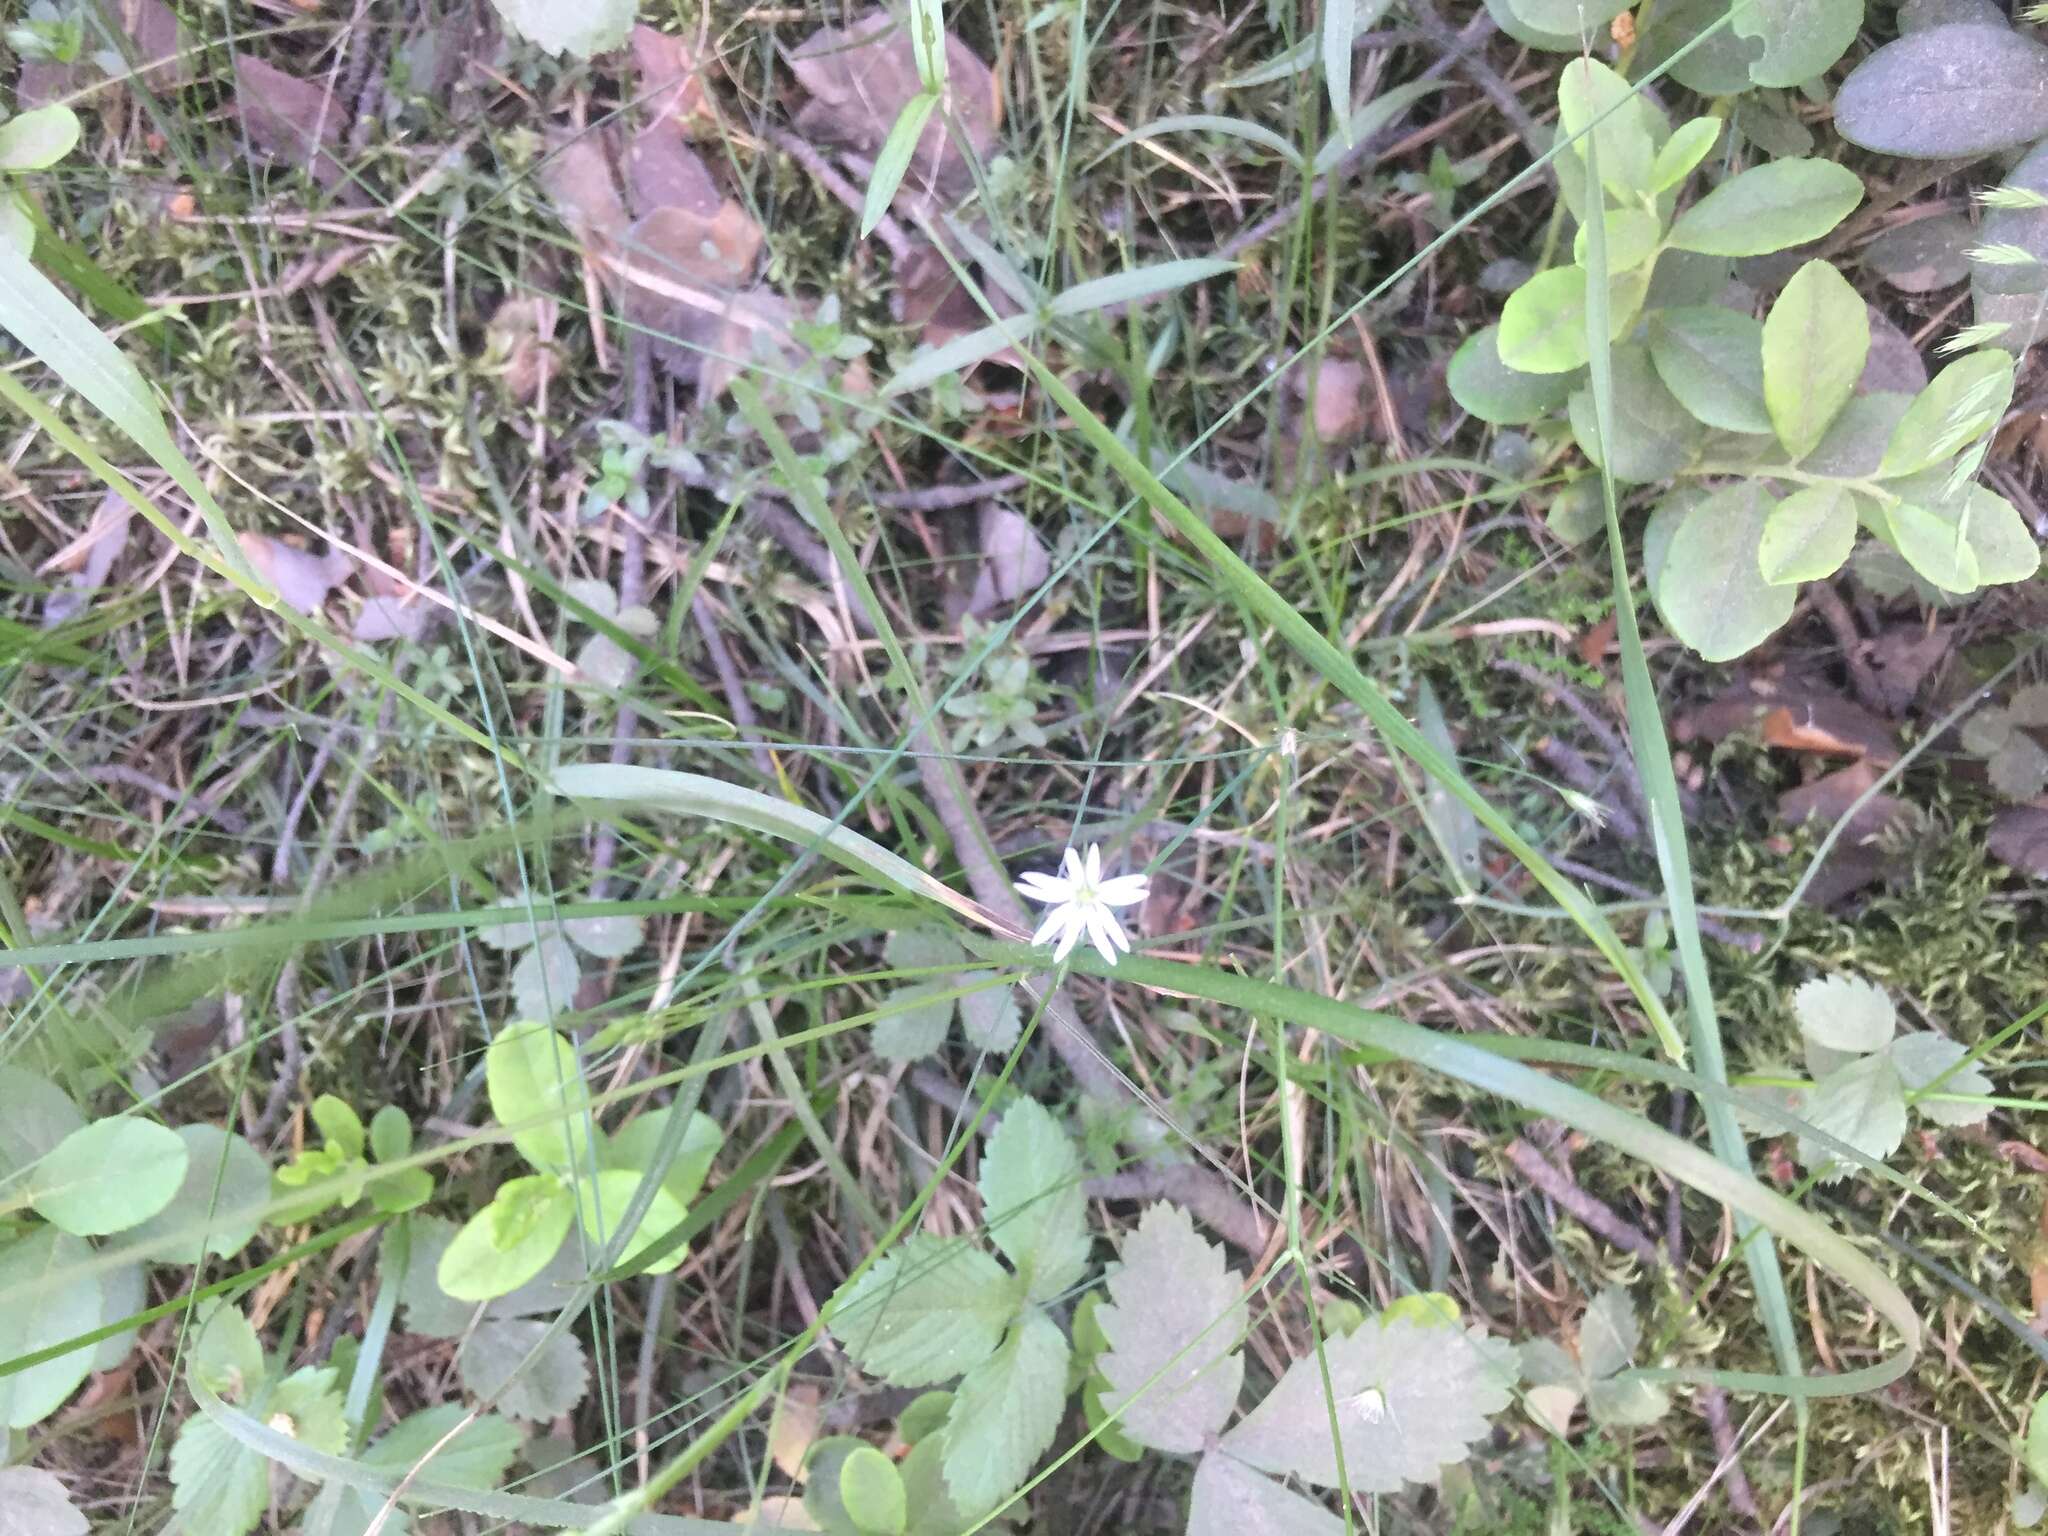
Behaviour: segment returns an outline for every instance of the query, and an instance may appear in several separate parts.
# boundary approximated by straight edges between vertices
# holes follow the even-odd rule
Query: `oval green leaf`
[[[1945,461],[1997,426],[2010,402],[2014,386],[2015,362],[2011,354],[1999,349],[1987,349],[1964,356],[1949,364],[1915,397],[1893,431],[1877,473],[1887,479],[1914,474]]]
[[[1835,98],[1835,127],[1849,142],[1880,153],[1927,159],[1975,157],[2048,136],[2048,48],[2029,36],[2002,26],[1947,25],[1916,32],[1880,48],[1849,74]]]
[[[1800,268],[1773,305],[1762,327],[1764,396],[1771,423],[1788,455],[1796,461],[1814,449],[1849,399],[1864,368],[1871,341],[1867,307],[1846,279],[1828,262],[1814,259]]]
[[[1754,648],[1790,618],[1796,601],[1796,589],[1764,581],[1758,552],[1773,501],[1758,482],[1746,482],[1717,492],[1694,505],[1673,530],[1658,573],[1658,608],[1679,639],[1708,661],[1729,661]]]
[[[500,1187],[492,1201],[459,1229],[442,1255],[435,1276],[442,1292],[458,1301],[481,1302],[505,1295],[538,1275],[560,1248],[574,1218],[576,1201],[567,1188],[550,1175],[517,1178]]]
[[[1758,553],[1763,579],[1775,586],[1831,577],[1847,560],[1855,543],[1858,520],[1854,497],[1838,484],[1806,487],[1781,501],[1768,515]]]
[[[1763,326],[1752,316],[1716,305],[1678,307],[1653,311],[1649,332],[1650,355],[1660,379],[1692,416],[1705,425],[1727,431],[1755,434],[1771,433],[1772,425],[1764,397]]]
[[[80,133],[79,121],[70,107],[52,105],[23,113],[0,125],[0,171],[21,172],[47,169],[68,154],[77,143]]]
[[[902,1480],[890,1458],[870,1445],[862,1445],[850,1451],[838,1468],[839,1503],[862,1536],[903,1536],[908,1524],[907,1498]]]
[[[237,1254],[253,1239],[271,1197],[271,1170],[259,1152],[245,1138],[207,1123],[181,1126],[176,1133],[187,1155],[183,1181],[165,1207],[127,1233],[123,1246],[136,1248],[138,1257],[152,1263],[194,1266],[208,1253],[225,1258]]]
[[[1696,117],[1681,125],[1657,153],[1652,163],[1648,189],[1654,194],[1661,194],[1681,184],[1712,151],[1719,139],[1722,121],[1713,117]]]
[[[609,1170],[578,1180],[576,1191],[578,1217],[592,1245],[599,1248],[617,1242],[642,1176],[637,1170]],[[658,1184],[646,1211],[626,1239],[618,1257],[610,1262],[614,1267],[633,1263],[642,1253],[668,1235],[683,1222],[687,1211]],[[644,1266],[648,1273],[674,1269],[688,1254],[688,1246],[680,1243],[657,1260]]]
[[[1560,76],[1558,99],[1563,130],[1574,140],[1591,135],[1603,185],[1619,200],[1633,200],[1649,189],[1651,165],[1655,154],[1644,107],[1631,85],[1606,64],[1583,57],[1567,62]]]
[[[186,1175],[188,1159],[185,1141],[168,1128],[135,1116],[112,1116],[88,1124],[59,1143],[29,1177],[33,1208],[54,1226],[79,1236],[104,1235],[128,1230],[161,1211],[177,1193]]]
[[[576,1168],[586,1143],[589,1096],[574,1048],[562,1035],[542,1024],[527,1022],[514,1025],[494,1040],[486,1055],[486,1081],[493,1115],[513,1132],[512,1143],[535,1168],[550,1172]]]
[[[1478,419],[1497,425],[1520,425],[1546,417],[1567,400],[1574,383],[1572,374],[1533,374],[1511,368],[1501,360],[1498,347],[1499,325],[1491,325],[1467,338],[1453,355],[1447,369],[1446,384],[1459,406]]]
[[[1587,276],[1584,270],[1574,265],[1536,274],[1507,299],[1497,331],[1497,352],[1504,365],[1520,372],[1541,375],[1567,373],[1585,365],[1590,358],[1586,316]]]
[[[1761,255],[1802,244],[1829,233],[1863,200],[1862,180],[1849,169],[1825,160],[1808,158],[1777,161],[1748,170],[1723,183],[1681,214],[1672,227],[1669,243],[1675,248],[1731,257]]]

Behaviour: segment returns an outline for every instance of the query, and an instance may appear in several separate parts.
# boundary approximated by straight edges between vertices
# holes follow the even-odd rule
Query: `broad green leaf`
[[[63,1483],[50,1471],[23,1465],[0,1467],[0,1536],[88,1536],[89,1524],[73,1503]]]
[[[716,1122],[701,1112],[693,1112],[684,1128],[680,1142],[662,1178],[662,1190],[680,1207],[686,1207],[699,1193],[722,1146],[724,1134]],[[644,1172],[654,1164],[659,1145],[674,1109],[655,1110],[642,1114],[610,1139],[606,1151],[606,1166]]]
[[[270,1500],[269,1461],[243,1445],[215,1420],[195,1413],[180,1429],[169,1458],[173,1508],[184,1519],[181,1529],[195,1536],[245,1536],[262,1521]]]
[[[905,1489],[910,1518],[907,1536],[955,1536],[959,1532],[971,1530],[975,1523],[974,1513],[961,1509],[953,1498],[942,1471],[948,1446],[944,1433],[929,1432],[918,1439],[898,1467]]]
[[[1078,1280],[1087,1267],[1090,1245],[1079,1152],[1049,1111],[1032,1099],[1020,1099],[1007,1108],[983,1150],[979,1183],[986,1226],[995,1245],[1027,1280],[1027,1295],[1036,1302],[1052,1299]]]
[[[1968,354],[1947,365],[1916,395],[1892,434],[1877,474],[1886,479],[1907,476],[1943,462],[1998,426],[2011,399],[2015,376],[2015,358],[2003,350],[1989,349]]]
[[[1762,42],[1765,51],[1749,68],[1755,84],[1767,87],[1795,87],[1817,78],[1836,63],[1854,41],[1864,18],[1864,0],[1750,0],[1732,9],[1732,26],[1737,35]]]
[[[1639,268],[1655,254],[1663,231],[1661,223],[1654,214],[1639,208],[1608,209],[1602,218],[1609,272],[1619,273]],[[1581,266],[1587,262],[1589,231],[1582,226],[1574,239],[1574,258]]]
[[[1354,136],[1348,126],[1352,105],[1352,54],[1357,0],[1325,0],[1320,8],[1319,27],[1323,73],[1332,117],[1347,125],[1343,135],[1349,143]]]
[[[890,934],[884,946],[884,958],[892,968],[915,972],[948,971],[965,963],[968,957],[956,939],[942,927],[913,927],[898,930]]]
[[[1052,317],[1074,317],[1112,306],[1146,300],[1237,269],[1236,262],[1217,258],[1186,258],[1133,269],[1082,282],[1050,298],[1045,312]]]
[[[1577,265],[1540,272],[1514,292],[1506,302],[1497,331],[1497,352],[1504,365],[1519,372],[1543,375],[1566,373],[1585,366],[1589,357],[1587,318],[1587,275]]]
[[[620,47],[627,41],[639,10],[639,0],[493,0],[494,6],[510,30],[551,55],[567,54],[585,60]]]
[[[1718,141],[1722,125],[1721,119],[1713,117],[1696,117],[1681,125],[1657,152],[1650,168],[1649,187],[1651,194],[1661,194],[1681,184],[1710,154]]]
[[[1580,1364],[1587,1377],[1593,1379],[1614,1375],[1632,1365],[1641,1337],[1641,1328],[1627,1291],[1620,1286],[1611,1285],[1604,1288],[1589,1305],[1580,1323],[1579,1336]]]
[[[67,1136],[37,1167],[28,1181],[34,1210],[55,1226],[81,1237],[123,1232],[161,1211],[179,1190],[187,1170],[186,1144],[174,1131],[140,1117],[119,1115],[96,1120]]]
[[[575,1186],[579,1219],[593,1252],[617,1242],[642,1176],[637,1170],[609,1170],[577,1179]],[[626,1240],[613,1264],[629,1264],[639,1257],[648,1247],[680,1225],[686,1213],[684,1205],[673,1198],[658,1184],[643,1216]],[[687,1255],[687,1246],[678,1246],[644,1268],[648,1273],[674,1269]]]
[[[984,971],[961,972],[955,980],[959,986],[976,988],[964,993],[957,1001],[962,1030],[968,1041],[978,1049],[993,1054],[1005,1054],[1013,1048],[1021,1033],[1022,1019],[1013,988],[1010,984],[996,984],[996,973]]]
[[[1694,418],[1706,425],[1727,431],[1756,434],[1769,433],[1773,428],[1764,397],[1763,327],[1754,317],[1717,305],[1660,308],[1652,313],[1649,329],[1650,355],[1661,381]]]
[[[2040,566],[2040,547],[2021,515],[2006,498],[1980,485],[1972,485],[1966,501],[1967,534],[1977,561],[1979,580],[1986,585],[2006,584],[2025,580],[2033,576]]]
[[[840,1503],[862,1536],[902,1536],[907,1528],[909,1511],[903,1481],[891,1459],[875,1448],[864,1444],[849,1452],[839,1468],[837,1480]]]
[[[1541,33],[1577,39],[1597,37],[1620,12],[1628,8],[1628,0],[1506,0],[1507,5],[1526,26]]]
[[[486,1082],[493,1115],[513,1132],[512,1143],[535,1169],[564,1172],[587,1164],[589,1094],[575,1049],[564,1036],[538,1022],[517,1023],[503,1031],[486,1052]]]
[[[1939,590],[1959,594],[1970,594],[1983,585],[1978,559],[1959,518],[1945,515],[1939,509],[1900,502],[1884,509],[1893,545],[1917,574]]]
[[[2048,137],[2048,48],[2030,36],[2002,26],[1942,26],[1905,36],[1877,50],[1850,73],[1835,96],[1834,128],[1849,142],[1880,153],[1927,159],[1970,158]]]
[[[1158,1202],[1144,1209],[1136,1229],[1122,1242],[1121,1263],[1107,1278],[1108,1302],[1094,1308],[1094,1321],[1108,1344],[1095,1365],[1112,1389],[1104,1397],[1104,1409],[1122,1412],[1117,1423],[1132,1440],[1158,1450],[1191,1454],[1203,1449],[1207,1437],[1220,1432],[1237,1405],[1244,1364],[1236,1346],[1247,1324],[1240,1275],[1226,1268],[1222,1249],[1199,1237],[1187,1212],[1176,1206]]]
[[[523,953],[510,978],[516,1017],[529,1021],[544,1022],[571,1011],[581,979],[581,967],[574,950],[558,931],[549,931]]]
[[[1569,61],[1561,72],[1558,95],[1562,128],[1574,141],[1590,133],[1603,185],[1619,201],[1632,201],[1649,190],[1654,150],[1643,107],[1629,83],[1605,64],[1583,57]]]
[[[1203,1456],[1196,1469],[1191,1490],[1186,1536],[1347,1536],[1347,1524],[1326,1510],[1249,1467],[1226,1452],[1214,1449]]]
[[[940,97],[929,89],[910,99],[902,108],[877,154],[864,197],[860,231],[861,238],[866,239],[872,233],[892,203],[915,154],[926,125],[939,104]]]
[[[315,1098],[309,1108],[310,1116],[326,1142],[350,1159],[363,1157],[367,1144],[366,1133],[361,1120],[352,1107],[333,1094],[322,1094]]]
[[[1814,1086],[1803,1120],[1871,1159],[1882,1160],[1896,1150],[1905,1133],[1907,1116],[1901,1081],[1888,1051],[1860,1057],[1822,1077]],[[1824,1145],[1803,1136],[1798,1138],[1798,1161],[1810,1171],[1833,1163],[1826,1177],[1832,1182],[1853,1170],[1851,1164],[1833,1161],[1835,1155]]]
[[[1798,464],[1805,473],[1840,478],[1865,478],[1875,475],[1899,420],[1910,405],[1911,396],[1890,392],[1853,395],[1815,449]]]
[[[394,1105],[385,1105],[374,1114],[369,1129],[369,1139],[372,1152],[380,1163],[396,1162],[408,1156],[412,1149],[413,1133],[410,1119],[403,1110]]]
[[[1902,1087],[1910,1093],[1940,1082],[1934,1092],[1967,1095],[1989,1095],[1995,1090],[1988,1076],[1975,1064],[1962,1065],[1969,1053],[1961,1043],[1929,1031],[1903,1033],[1890,1044],[1890,1056]],[[1990,1106],[1930,1098],[1915,1099],[1912,1106],[1920,1115],[1942,1126],[1959,1127],[1981,1124],[1989,1117]]]
[[[1446,384],[1459,406],[1478,419],[1498,425],[1515,425],[1535,421],[1548,415],[1565,402],[1577,379],[1574,373],[1529,374],[1509,367],[1501,361],[1498,347],[1499,325],[1490,325],[1466,339],[1454,353],[1447,368]]]
[[[1765,404],[1779,440],[1792,460],[1800,459],[1816,447],[1853,392],[1870,348],[1868,309],[1847,280],[1827,261],[1811,260],[1799,269],[1773,304],[1761,328]]]
[[[802,1506],[812,1523],[811,1528],[826,1532],[830,1536],[862,1536],[844,1502],[840,1486],[840,1473],[849,1458],[857,1451],[871,1448],[863,1441],[851,1435],[827,1435],[813,1441],[804,1453],[801,1473],[804,1486]]]
[[[932,1055],[944,1044],[954,1012],[954,1001],[945,995],[955,988],[952,977],[909,984],[893,990],[881,1002],[870,1039],[877,1054],[890,1061],[903,1062],[914,1061]]]
[[[141,1262],[128,1262],[100,1271],[101,1304],[100,1327],[127,1324],[144,1310],[148,1302],[148,1274]],[[122,1331],[101,1340],[94,1348],[90,1365],[92,1371],[111,1371],[123,1363],[140,1332],[140,1324],[131,1324]]]
[[[456,1223],[437,1216],[415,1214],[407,1218],[412,1231],[406,1269],[399,1279],[401,1304],[405,1309],[405,1328],[411,1332],[433,1338],[454,1338],[464,1333],[478,1314],[475,1304],[457,1301],[442,1290],[437,1276],[440,1262],[458,1230]]]
[[[122,1248],[140,1247],[139,1257],[148,1262],[194,1267],[208,1253],[225,1258],[238,1254],[254,1237],[271,1194],[271,1172],[258,1151],[242,1137],[205,1122],[180,1127],[176,1133],[187,1152],[183,1181],[169,1202],[153,1216],[126,1232]]]
[[[1641,13],[1639,40],[1631,71],[1641,78],[1654,78],[1657,70],[1668,66],[1669,78],[1704,98],[1740,96],[1753,88],[1750,66],[1762,53],[1761,46],[1724,25],[1731,8],[1730,0],[1661,0]]]
[[[37,1162],[86,1122],[67,1093],[41,1076],[18,1067],[0,1063],[0,1187],[15,1173]]]
[[[1853,495],[1838,485],[1816,485],[1803,488],[1782,500],[1768,514],[1759,550],[1760,570],[1765,580],[1773,584],[1791,584],[1830,577],[1846,563],[1854,547],[1859,522]]]
[[[486,1319],[466,1338],[457,1356],[457,1371],[467,1392],[510,1417],[536,1421],[551,1420],[573,1410],[588,1391],[589,1371],[581,1344],[569,1329],[551,1330],[551,1323],[538,1319]]]
[[[1803,244],[1829,233],[1863,200],[1863,182],[1854,172],[1831,162],[1812,158],[1775,161],[1746,171],[1721,184],[1678,217],[1668,239],[1673,248],[1733,257],[1760,255]]]
[[[831,1330],[861,1368],[900,1386],[928,1386],[952,1379],[990,1357],[1018,1306],[1020,1288],[995,1260],[963,1240],[917,1234],[909,1237],[836,1297],[830,1309]]]
[[[1809,1071],[1817,1077],[1845,1063],[1850,1057],[1882,1050],[1892,1040],[1896,1027],[1896,1007],[1883,987],[1860,977],[1833,975],[1805,981],[1793,994],[1792,1007],[1808,1052]],[[1834,1054],[1816,1059],[1810,1052],[1817,1049]]]
[[[1554,1341],[1546,1338],[1535,1338],[1518,1346],[1517,1353],[1523,1378],[1532,1386],[1569,1386],[1575,1389],[1583,1384],[1585,1374],[1579,1362]]]
[[[561,1246],[576,1215],[577,1201],[568,1188],[550,1174],[513,1179],[500,1187],[491,1201],[458,1230],[441,1257],[436,1280],[446,1296],[463,1301],[484,1301],[507,1294],[540,1273]]]
[[[966,1510],[989,1511],[1022,1483],[1037,1460],[1051,1445],[1064,1412],[1070,1349],[1058,1326],[1034,1307],[1021,1316],[998,1351],[968,1372],[957,1390],[945,1433],[944,1478],[955,1502]]]
[[[1615,443],[1611,454],[1600,437],[1590,389],[1576,390],[1569,403],[1569,417],[1575,437],[1591,462],[1606,467],[1616,480],[1625,484],[1647,484],[1671,478],[1692,461],[1703,437],[1694,418],[1664,384],[1644,347],[1631,342],[1611,349]]]
[[[47,169],[68,154],[78,141],[80,125],[75,113],[67,106],[52,105],[22,113],[0,125],[0,171],[20,173]]]
[[[202,1303],[190,1339],[185,1365],[189,1381],[201,1382],[220,1397],[237,1404],[252,1404],[266,1379],[267,1371],[261,1342],[252,1324],[237,1306],[219,1299]]]
[[[1775,502],[1760,483],[1752,481],[1722,489],[1687,508],[1671,530],[1655,584],[1659,611],[1678,638],[1708,661],[1730,661],[1754,648],[1789,619],[1797,600],[1794,587],[1769,585],[1761,574],[1759,553],[1763,531]]]
[[[518,1453],[523,1437],[514,1424],[492,1413],[470,1419],[468,1408],[452,1403],[434,1406],[408,1416],[372,1444],[360,1457],[361,1464],[375,1471],[402,1475],[420,1467],[426,1481],[463,1488],[486,1489],[498,1487]]]
[[[1603,533],[1605,522],[1603,490],[1598,475],[1583,475],[1565,485],[1556,496],[1546,514],[1546,526],[1553,535],[1568,546],[1575,547]]]
[[[1222,1438],[1223,1448],[1256,1468],[1278,1474],[1292,1474],[1323,1488],[1341,1482],[1331,1427],[1331,1400],[1347,1481],[1354,1492],[1394,1493],[1406,1482],[1435,1482],[1442,1468],[1466,1459],[1471,1445],[1490,1433],[1489,1417],[1509,1404],[1517,1369],[1513,1347],[1480,1334],[1401,1320],[1363,1327],[1348,1337],[1325,1341],[1320,1361],[1313,1352],[1295,1360],[1265,1400]]]
[[[77,1237],[46,1227],[37,1227],[0,1247],[0,1362],[8,1362],[92,1330],[100,1325],[102,1296],[90,1246]],[[0,1378],[0,1427],[27,1428],[57,1410],[84,1379],[93,1362],[93,1349],[85,1347]]]

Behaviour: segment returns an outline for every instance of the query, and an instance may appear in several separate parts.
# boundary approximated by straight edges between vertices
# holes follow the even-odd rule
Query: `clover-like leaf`
[[[1791,1004],[1807,1049],[1809,1070],[1816,1078],[1845,1063],[1851,1057],[1881,1050],[1891,1041],[1896,1028],[1896,1008],[1883,988],[1863,978],[1835,975],[1807,981],[1794,992]]]
[[[862,1368],[901,1386],[928,1386],[955,1378],[994,1352],[1018,1306],[1020,1285],[989,1256],[965,1241],[915,1233],[835,1297],[831,1309],[831,1331]]]
[[[1048,1300],[1072,1285],[1086,1268],[1091,1241],[1087,1225],[1079,1151],[1049,1111],[1033,1100],[1021,1099],[1006,1110],[996,1131],[989,1137],[983,1153],[979,1186],[991,1240],[1028,1280],[1027,1293],[1032,1300]]]
[[[1353,1492],[1394,1492],[1406,1481],[1433,1482],[1443,1467],[1463,1460],[1489,1429],[1488,1417],[1508,1404],[1516,1371],[1513,1348],[1475,1330],[1461,1331],[1402,1319],[1365,1325],[1347,1337],[1326,1341],[1320,1361],[1313,1353],[1295,1361],[1265,1400],[1222,1438],[1222,1448],[1260,1470],[1296,1475],[1321,1487],[1338,1485],[1338,1447],[1332,1443],[1330,1394],[1334,1395],[1336,1431],[1349,1484]]]
[[[1870,1159],[1881,1160],[1896,1150],[1903,1138],[1908,1118],[1901,1079],[1888,1051],[1859,1057],[1819,1078],[1803,1117],[1808,1123]],[[1826,1178],[1831,1181],[1851,1172],[1851,1165],[1836,1158],[1831,1149],[1802,1135],[1797,1142],[1800,1163],[1809,1170],[1827,1167]]]
[[[1096,1307],[1093,1319],[1110,1346],[1095,1364],[1111,1387],[1102,1404],[1132,1440],[1157,1450],[1196,1453],[1223,1427],[1237,1404],[1244,1364],[1236,1346],[1246,1324],[1240,1276],[1226,1268],[1222,1249],[1197,1235],[1191,1217],[1179,1207],[1158,1202],[1146,1208],[1122,1247],[1121,1264],[1106,1280],[1109,1303]]]

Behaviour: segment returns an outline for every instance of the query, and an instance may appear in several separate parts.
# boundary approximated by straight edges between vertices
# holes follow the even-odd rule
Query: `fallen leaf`
[[[819,1391],[809,1384],[798,1384],[788,1389],[771,1420],[768,1439],[771,1457],[779,1470],[794,1483],[804,1482],[804,1463],[812,1445],[820,1436],[822,1420]]]
[[[884,10],[873,10],[844,26],[820,28],[788,55],[792,71],[812,99],[796,114],[796,129],[811,140],[872,154],[884,142],[904,106],[922,91],[909,30]],[[949,115],[959,123],[977,160],[986,161],[994,145],[1000,105],[994,76],[980,58],[950,32],[944,38],[949,112],[934,113],[919,139],[893,204],[908,207],[930,198],[950,199],[968,192],[973,180],[970,160],[954,142],[945,120]]]
[[[715,130],[719,122],[705,87],[703,69],[696,46],[643,23],[636,25],[629,39],[640,91],[635,102],[649,124],[670,124],[687,132],[693,129]]]
[[[1574,645],[1575,652],[1583,664],[1589,667],[1599,667],[1614,644],[1618,623],[1617,617],[1611,614],[1586,630],[1579,636]]]
[[[40,573],[55,570],[70,572],[70,580],[44,602],[43,628],[51,628],[69,620],[85,608],[89,595],[104,585],[113,566],[127,544],[133,512],[127,501],[110,491],[101,500],[85,532],[38,568]]]
[[[431,605],[421,602],[408,604],[395,597],[380,596],[367,599],[359,611],[351,632],[355,641],[367,643],[391,639],[417,640],[423,632],[431,616]]]
[[[1851,806],[1875,784],[1880,771],[1865,758],[1779,795],[1778,815],[1786,824],[1796,826],[1817,817],[1830,826],[1850,813]],[[1881,792],[1856,809],[1844,833],[1844,841],[1850,845],[1870,843],[1899,822],[1909,820],[1916,814],[1906,802]]]
[[[643,216],[659,210],[680,209],[705,218],[717,212],[724,199],[717,182],[697,151],[685,142],[677,126],[666,122],[649,125],[634,135],[626,155],[624,168],[628,203],[634,213]]]
[[[1766,744],[1780,749],[1852,758],[1866,758],[1881,765],[1896,761],[1900,748],[1892,728],[1851,701],[1836,695],[1815,693],[1799,700],[1768,710],[1762,721],[1762,738]]]
[[[335,550],[322,558],[268,535],[244,531],[238,536],[242,548],[254,569],[286,602],[303,614],[311,615],[319,610],[331,589],[349,577],[353,567],[348,557]]]
[[[1367,418],[1364,403],[1367,374],[1362,362],[1350,359],[1328,358],[1323,361],[1316,375],[1314,389],[1313,426],[1319,440],[1325,443],[1339,443],[1353,441],[1363,433]]]
[[[2048,808],[2027,805],[2005,807],[1993,818],[1986,840],[1987,849],[2005,865],[2034,879],[2048,879]]]
[[[291,74],[251,54],[234,54],[236,81],[235,106],[251,147],[261,156],[279,164],[304,167],[321,186],[332,186],[342,178],[344,169],[331,151],[341,138],[346,114],[345,104],[331,93],[323,76],[307,78]]]
[[[1049,551],[1026,517],[992,502],[983,504],[979,528],[982,560],[966,611],[979,618],[1028,596],[1044,583],[1050,572]]]
[[[193,67],[185,50],[178,17],[160,0],[115,0],[101,5],[97,14],[125,34],[126,52],[137,61],[131,78],[158,92],[190,82]],[[33,59],[22,64],[16,90],[16,105],[19,111],[41,106],[95,85],[104,77],[90,56],[94,48],[89,44],[72,63]]]
[[[537,174],[558,215],[588,253],[594,256],[610,251],[624,234],[630,221],[603,144],[595,133],[551,140],[549,151]]]
[[[1900,624],[1880,633],[1870,644],[1869,658],[1886,706],[1897,714],[1912,705],[1927,677],[1948,654],[1952,645],[1951,632],[1941,625]]]
[[[524,404],[535,399],[555,368],[554,334],[559,314],[559,303],[552,295],[538,294],[532,296],[507,298],[499,305],[487,327],[487,359],[497,362],[507,392],[514,401]]]

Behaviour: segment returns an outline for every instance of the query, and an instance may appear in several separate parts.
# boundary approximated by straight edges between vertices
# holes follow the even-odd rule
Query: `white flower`
[[[1034,945],[1057,940],[1054,961],[1064,960],[1085,933],[1107,964],[1115,965],[1119,951],[1129,952],[1131,944],[1114,910],[1144,902],[1150,883],[1145,875],[1127,875],[1103,879],[1099,845],[1090,844],[1085,859],[1070,847],[1064,855],[1060,875],[1031,872],[1016,882],[1016,888],[1029,899],[1051,907],[1031,940]]]

